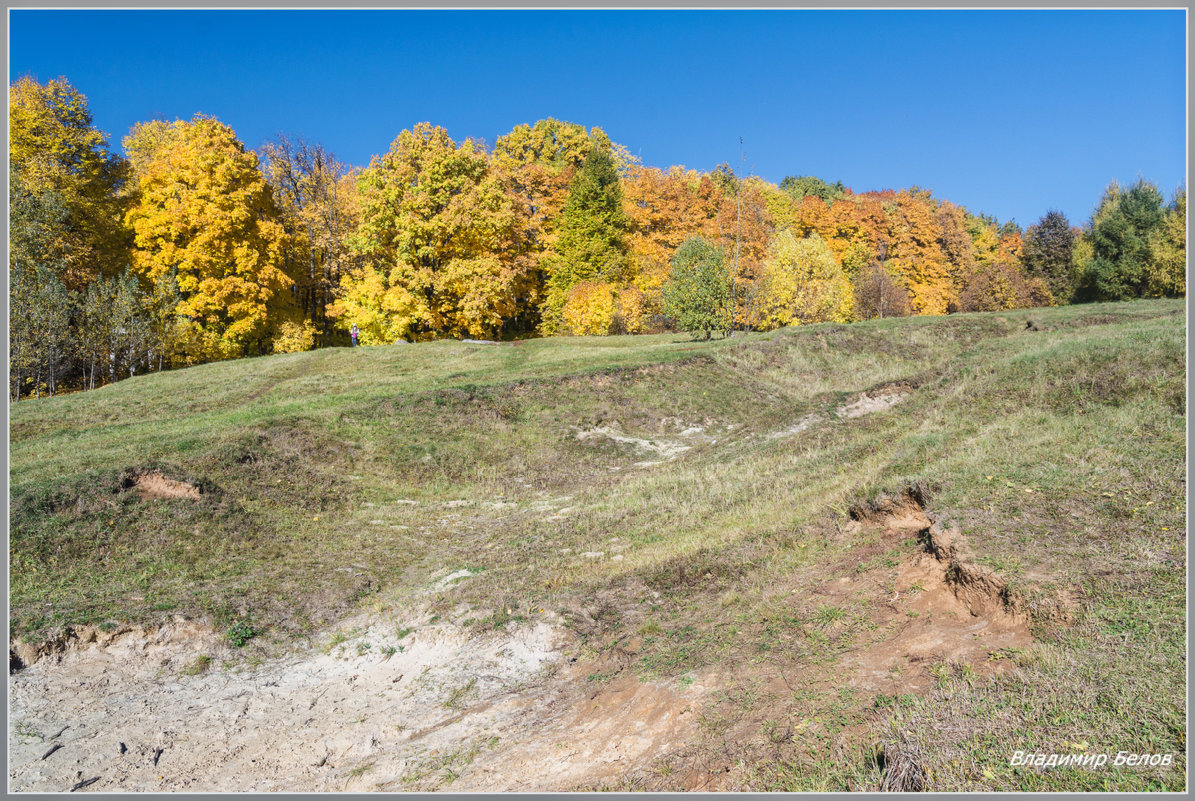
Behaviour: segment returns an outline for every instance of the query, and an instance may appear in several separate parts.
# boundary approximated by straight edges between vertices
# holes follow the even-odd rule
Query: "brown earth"
[[[142,471],[135,474],[126,481],[125,489],[131,489],[143,499],[159,498],[164,499],[177,499],[200,500],[201,494],[199,488],[192,484],[167,478],[162,473],[155,471]]]

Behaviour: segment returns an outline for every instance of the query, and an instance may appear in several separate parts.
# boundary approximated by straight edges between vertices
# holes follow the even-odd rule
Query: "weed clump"
[[[901,734],[896,739],[886,742],[878,753],[877,762],[883,770],[880,788],[884,792],[922,792],[927,789],[928,775],[925,765],[925,755],[919,746]]]
[[[238,622],[230,627],[226,632],[226,636],[232,646],[238,648],[242,647],[258,634],[249,624],[242,622]]]

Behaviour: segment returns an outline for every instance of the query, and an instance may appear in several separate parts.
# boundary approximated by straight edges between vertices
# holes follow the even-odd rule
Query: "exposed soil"
[[[999,575],[975,563],[964,539],[955,532],[942,530],[925,507],[927,488],[916,485],[899,494],[852,507],[846,537],[878,532],[878,542],[854,550],[848,562],[820,565],[812,585],[794,576],[793,593],[818,607],[831,609],[866,608],[864,627],[846,617],[831,622],[802,624],[800,633],[852,644],[827,668],[823,660],[805,661],[799,648],[773,660],[759,661],[705,680],[723,691],[709,698],[702,714],[720,724],[705,730],[689,749],[674,755],[670,763],[671,781],[640,773],[639,789],[732,791],[750,788],[750,767],[762,760],[778,765],[806,751],[807,743],[828,736],[843,755],[852,747],[876,745],[882,734],[861,723],[830,731],[810,717],[807,697],[833,698],[850,691],[862,699],[928,694],[947,673],[961,671],[978,679],[1014,670],[1016,653],[1032,644],[1028,618]],[[871,554],[890,553],[894,548],[908,554],[893,567],[855,569]],[[902,788],[916,787],[915,776],[904,775],[893,755],[887,769]],[[737,698],[767,699],[750,707],[740,706]]]
[[[164,499],[177,499],[200,500],[201,494],[199,487],[189,483],[170,479],[156,471],[140,471],[125,480],[123,488],[133,490],[143,499],[159,498]]]
[[[684,690],[627,677],[595,690],[583,667],[564,656],[572,638],[561,625],[545,622],[511,631],[472,636],[456,625],[413,622],[414,634],[376,619],[362,621],[343,642],[269,659],[254,667],[231,669],[221,664],[231,653],[226,641],[209,628],[179,620],[159,630],[129,629],[108,634],[84,628],[28,657],[29,666],[10,677],[9,782],[16,791],[67,791],[82,779],[99,778],[86,789],[101,791],[310,791],[451,789],[544,791],[604,780],[651,761],[688,738],[704,688],[699,682]],[[55,742],[62,747],[41,758]]]
[[[738,771],[729,755],[712,756],[704,741],[755,743],[764,723],[802,718],[792,699],[794,686],[833,694],[843,688],[893,696],[930,690],[941,667],[964,666],[978,675],[999,673],[1016,660],[999,658],[1031,644],[1027,619],[998,575],[975,563],[962,537],[940,528],[925,509],[926,489],[914,486],[901,494],[852,507],[849,531],[880,530],[879,549],[900,544],[909,554],[897,567],[860,572],[832,567],[812,594],[831,607],[872,598],[869,629],[829,672],[815,664],[745,665],[742,670],[689,673],[685,681],[649,681],[617,668],[613,681],[590,680],[608,666],[576,660],[577,638],[553,614],[511,630],[479,632],[416,615],[386,619],[376,614],[345,622],[340,632],[254,664],[235,659],[226,637],[209,627],[179,619],[159,629],[127,628],[109,632],[85,626],[39,648],[14,642],[10,652],[9,782],[14,791],[65,791],[90,778],[92,791],[281,791],[426,790],[539,792],[624,785],[633,776],[646,788],[737,789]],[[752,682],[777,701],[710,734],[706,712]],[[667,781],[643,779],[665,762],[676,772]],[[459,570],[438,579],[437,588],[470,578]],[[795,747],[810,733],[794,728],[781,733]],[[837,637],[837,621],[822,630]]]
[[[817,424],[823,422],[824,418],[818,415],[809,415],[802,418],[786,428],[771,432],[765,435],[765,439],[778,439],[793,436]]]
[[[835,412],[839,418],[850,419],[889,409],[904,400],[912,388],[907,382],[895,382],[882,385],[861,393],[853,401],[836,407]],[[791,437],[813,427],[821,425],[827,421],[827,415],[813,413],[803,417],[787,427],[764,434],[764,438],[770,440]]]
[[[861,393],[859,397],[850,403],[842,405],[836,410],[839,417],[852,418],[888,409],[902,401],[910,389],[907,385],[898,383],[880,387],[867,392]]]
[[[923,488],[912,488],[898,497],[883,499],[875,505],[854,508],[851,515],[861,522],[881,526],[891,541],[916,536],[924,549],[899,567],[891,585],[892,593],[874,619],[887,634],[847,659],[859,672],[859,688],[892,694],[925,690],[935,679],[929,671],[934,666],[964,665],[978,675],[1003,672],[1013,661],[1003,658],[1031,644],[1028,615],[1019,610],[1004,581],[992,570],[974,563],[971,551],[959,532],[942,530],[927,514],[922,504]]]
[[[604,440],[625,446],[630,446],[636,455],[649,457],[633,464],[634,467],[651,467],[676,459],[696,445],[709,444],[716,444],[717,439],[706,433],[706,426],[697,424],[689,425],[678,419],[665,419],[662,423],[672,422],[677,430],[673,436],[665,437],[645,438],[633,437],[625,434],[619,421],[579,431],[576,435],[577,441]]]

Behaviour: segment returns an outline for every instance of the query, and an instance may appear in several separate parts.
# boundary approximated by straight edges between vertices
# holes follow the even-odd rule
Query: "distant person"
[[[359,335],[359,331],[358,327],[355,322],[352,326],[350,331],[352,343],[352,347],[357,347],[359,343],[358,341]]]

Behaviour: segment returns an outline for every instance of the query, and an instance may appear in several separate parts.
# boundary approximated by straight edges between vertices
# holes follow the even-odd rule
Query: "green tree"
[[[701,237],[693,237],[684,242],[673,257],[669,279],[663,289],[663,309],[665,314],[673,318],[680,330],[702,334],[707,341],[714,330],[729,331],[731,319],[730,273],[723,249]]]
[[[1083,267],[1080,283],[1076,292],[1076,299],[1081,301],[1104,300],[1124,300],[1144,296],[1148,291],[1148,277],[1152,270],[1153,253],[1150,247],[1150,238],[1165,220],[1164,198],[1156,185],[1141,179],[1126,190],[1114,182],[1107,188],[1084,236],[1090,244],[1092,256]]]
[[[68,357],[70,315],[75,299],[62,282],[65,260],[60,247],[59,232],[70,224],[72,212],[58,192],[44,184],[38,191],[31,191],[24,183],[22,174],[15,170],[10,173],[9,306],[10,396],[15,402],[24,394],[42,395],[43,390],[53,395]]]
[[[56,269],[42,265],[14,264],[9,275],[10,393],[15,402],[23,393],[39,397],[43,394],[55,395],[65,374],[71,338],[70,322],[75,300],[60,280]]]
[[[543,260],[546,278],[541,327],[546,334],[557,333],[561,324],[561,312],[573,287],[583,281],[623,283],[629,262],[627,236],[629,220],[623,207],[623,193],[615,161],[608,149],[597,147],[592,150],[573,180],[559,220],[555,251]]]
[[[812,176],[787,176],[781,181],[779,188],[789,194],[798,204],[805,196],[814,196],[820,198],[828,205],[845,194],[846,187],[840,181],[830,184],[819,178]]]
[[[1055,299],[1062,301],[1070,296],[1071,266],[1075,241],[1075,233],[1064,213],[1051,209],[1036,224],[1029,227],[1025,235],[1022,248],[1022,262],[1027,276],[1039,278],[1045,281]]]
[[[27,185],[19,171],[14,170],[9,173],[10,194],[9,213],[9,251],[10,265],[52,267],[61,273],[65,256],[62,252],[58,238],[60,231],[71,224],[71,210],[59,192],[46,186],[34,189]]]
[[[1009,220],[999,227],[999,236],[1004,237],[1022,233],[1021,227],[1013,220]]]

